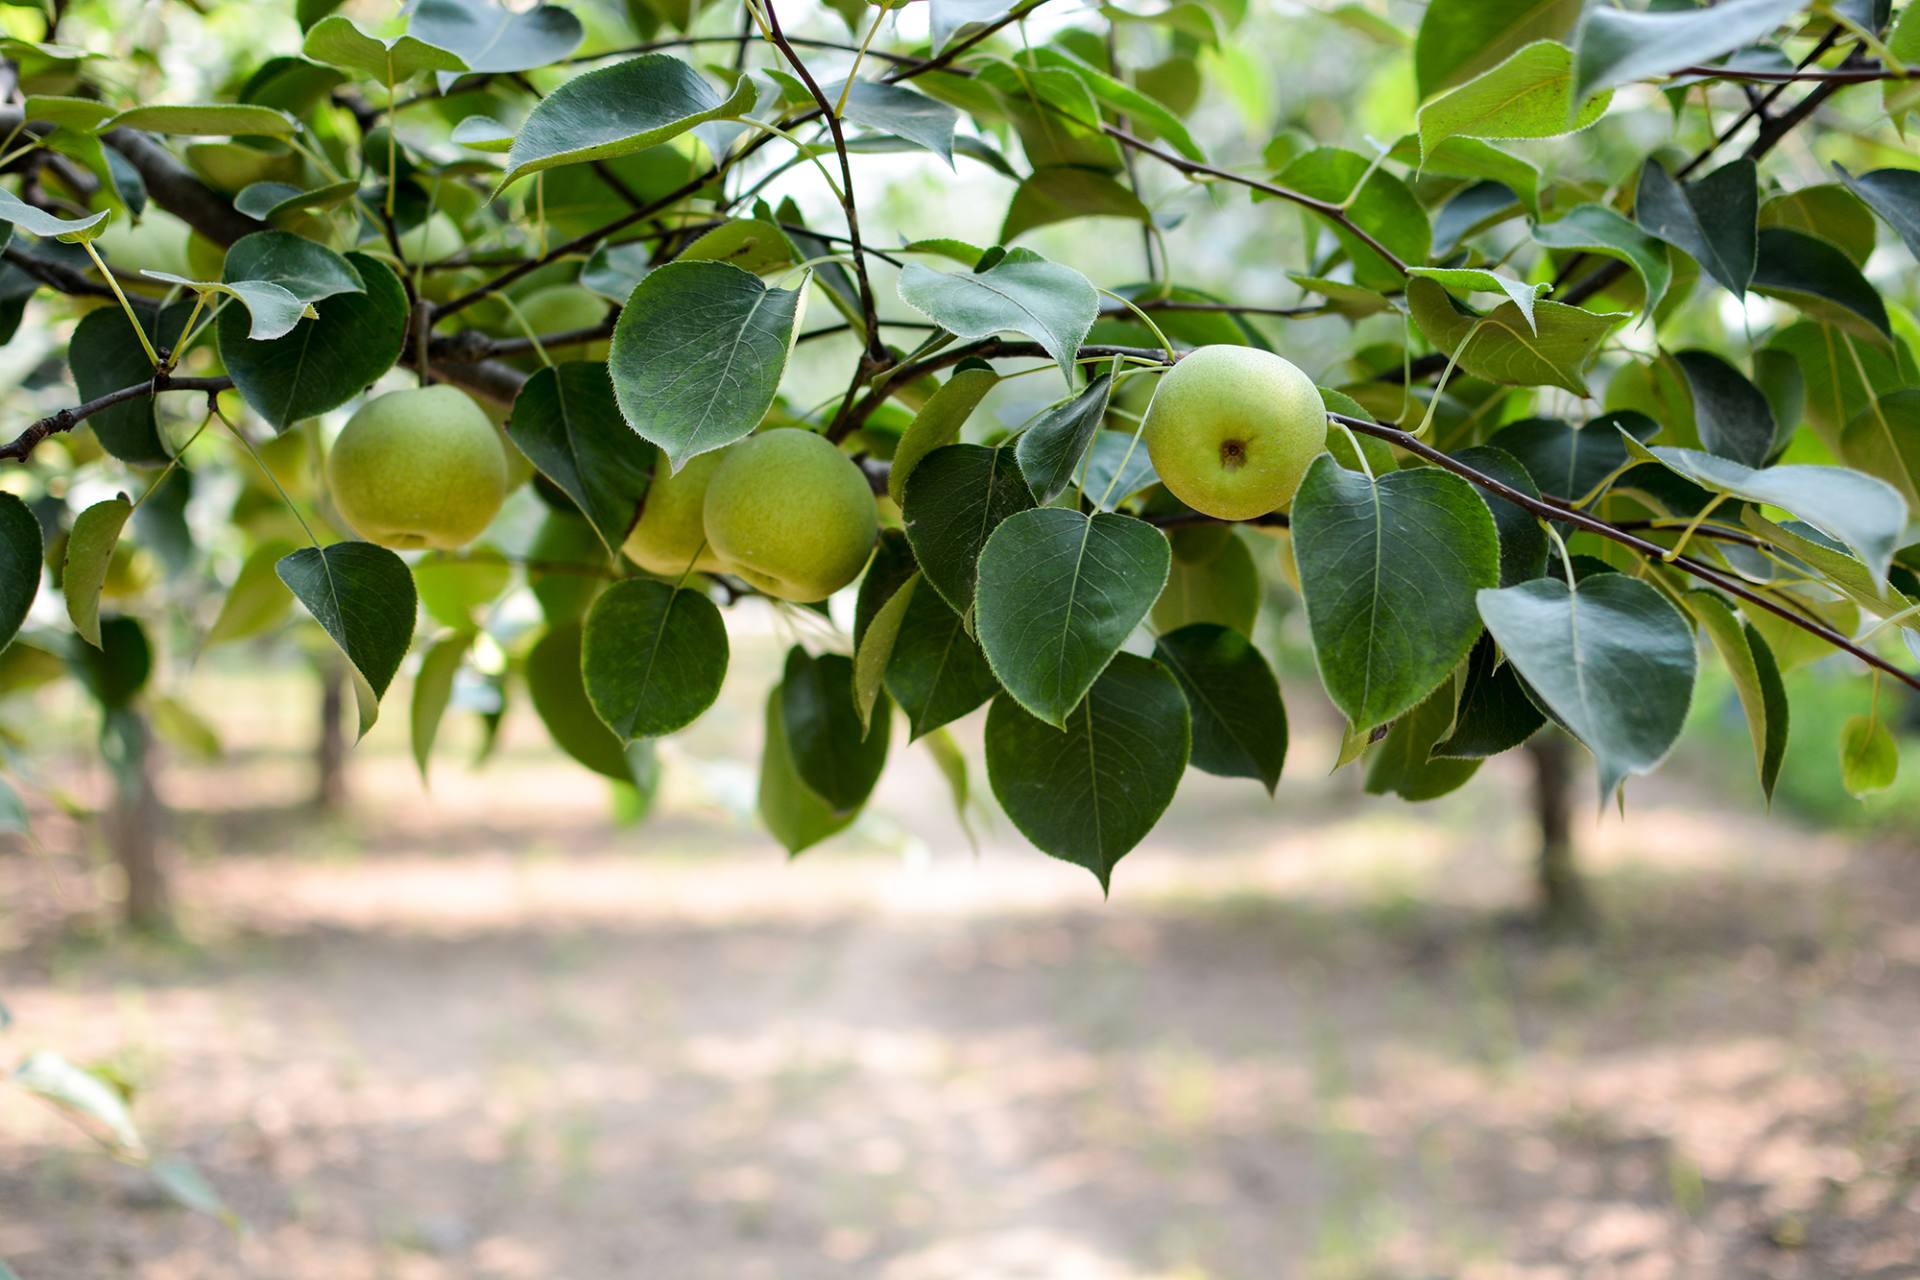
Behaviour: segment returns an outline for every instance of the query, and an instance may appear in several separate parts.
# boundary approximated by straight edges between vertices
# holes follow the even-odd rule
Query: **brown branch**
[[[163,391],[191,391],[214,395],[233,386],[231,377],[178,377],[159,369],[150,381],[115,390],[79,405],[64,408],[31,424],[12,440],[0,448],[0,460],[24,462],[39,443],[52,436],[73,430],[94,415],[121,404],[153,396]]]
[[[1670,550],[1581,511],[1556,505],[1513,487],[1454,458],[1406,432],[1363,419],[1330,412],[1329,418],[1359,433],[1381,439],[1453,473],[1543,519],[1555,521],[1609,539],[1648,558],[1670,564],[1744,602],[1765,609],[1916,690],[1920,690],[1920,679],[1873,653],[1823,623],[1811,620],[1751,589],[1723,572],[1683,555],[1673,555]]]

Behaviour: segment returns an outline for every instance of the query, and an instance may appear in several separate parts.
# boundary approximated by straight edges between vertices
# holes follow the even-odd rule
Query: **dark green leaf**
[[[585,626],[583,668],[586,691],[600,717],[624,740],[661,736],[678,730],[695,721],[716,699],[729,664],[727,629],[713,603],[702,593],[651,580],[631,579],[613,584],[595,600]]]
[[[266,230],[243,237],[227,249],[221,279],[228,284],[256,281],[278,285],[302,303],[315,303],[340,294],[365,292],[366,284],[360,272],[344,257],[302,236],[285,231]]]
[[[1151,830],[1173,797],[1188,760],[1191,735],[1189,709],[1177,679],[1161,665],[1132,654],[1121,654],[1109,665],[1061,729],[1033,717],[1009,696],[996,697],[988,716],[985,737],[989,782],[1003,809],[1023,835],[1044,852],[1091,870],[1107,892],[1114,865]]]
[[[1177,529],[1172,532],[1174,562],[1166,586],[1155,603],[1151,615],[1154,627],[1162,632],[1176,630],[1197,623],[1212,623],[1247,634],[1252,634],[1264,591],[1258,569],[1245,541],[1228,525]]]
[[[1513,665],[1550,711],[1592,751],[1598,762],[1601,798],[1611,798],[1628,775],[1649,772],[1665,757],[1684,726],[1698,664],[1693,634],[1677,609],[1654,587],[1624,574],[1604,573],[1581,580],[1575,592],[1561,578],[1549,577],[1477,594],[1481,616]]]
[[[1492,512],[1500,544],[1500,586],[1508,586],[1539,576],[1545,569],[1548,552],[1548,541],[1537,517],[1525,509],[1501,497],[1482,491],[1481,496]],[[1452,456],[1532,497],[1539,497],[1539,492],[1530,473],[1516,457],[1500,448],[1489,445],[1461,450]]]
[[[801,780],[794,762],[783,715],[784,691],[778,684],[769,693],[765,715],[763,745],[758,787],[758,810],[763,822],[792,856],[849,826],[857,815],[858,809],[837,812]]]
[[[965,423],[983,398],[1000,380],[990,365],[976,361],[963,363],[923,404],[896,444],[888,477],[889,496],[898,504],[904,501],[907,479],[922,458],[931,452],[954,442]]]
[[[1624,412],[1597,419],[1580,429],[1560,419],[1532,418],[1508,425],[1495,434],[1489,443],[1519,459],[1542,493],[1571,501],[1580,501],[1629,460],[1620,432],[1625,431],[1644,441],[1659,432],[1658,424],[1640,413]]]
[[[912,738],[917,739],[981,706],[1000,688],[977,641],[968,633],[961,618],[938,592],[922,584],[911,596],[895,638],[884,678],[885,689],[908,716]]]
[[[862,726],[853,697],[853,661],[841,654],[811,657],[798,645],[787,656],[780,689],[781,715],[792,765],[799,779],[835,812],[855,812],[865,803],[884,767],[889,747],[891,715],[884,698],[876,709],[870,732]]]
[[[932,152],[952,166],[954,131],[960,115],[954,108],[905,87],[871,80],[855,80],[846,98],[843,118],[909,141]],[[846,81],[839,80],[822,88],[828,99],[837,103]]]
[[[1758,201],[1756,166],[1751,159],[1739,158],[1700,179],[1682,185],[1655,160],[1649,158],[1642,167],[1637,188],[1635,212],[1639,226],[1694,258],[1710,275],[1737,296],[1744,295],[1752,281],[1756,265]]]
[[[904,301],[963,340],[981,339],[1006,330],[1020,333],[1041,343],[1071,381],[1072,363],[1098,312],[1098,295],[1085,277],[1075,270],[1049,261],[1027,249],[1015,248],[986,271],[945,273],[910,262],[901,273],[898,292]]]
[[[569,361],[534,372],[515,399],[506,430],[512,440],[541,473],[561,488],[591,523],[610,553],[617,552],[635,523],[656,462],[653,448],[635,435],[621,416],[606,363]]]
[[[1288,742],[1287,720],[1278,685],[1264,657],[1239,630],[1200,622],[1158,637],[1153,657],[1175,674],[1191,712],[1191,764],[1217,776],[1257,778],[1272,795],[1280,778]]]
[[[11,492],[0,491],[0,650],[5,650],[17,635],[38,592],[42,574],[43,539],[40,523],[23,501]]]
[[[570,10],[546,3],[515,11],[491,0],[421,0],[412,7],[407,33],[427,44],[457,53],[475,73],[509,73],[541,67],[565,59],[584,39],[585,28]],[[438,78],[442,93],[458,78],[457,73],[441,72]]]
[[[1151,225],[1153,216],[1132,189],[1097,169],[1073,165],[1051,165],[1035,169],[1016,189],[997,237],[1001,244],[1009,243],[1029,230],[1085,217],[1114,217]]]
[[[1503,661],[1492,635],[1483,635],[1476,643],[1469,659],[1450,734],[1431,748],[1431,757],[1485,758],[1524,744],[1545,722],[1546,717],[1528,694],[1511,664]]]
[[[991,534],[1007,517],[1033,507],[1031,495],[1021,476],[1012,450],[958,443],[933,450],[915,468],[907,484],[902,510],[904,527],[915,557],[927,579],[963,618],[973,612],[979,557]]]
[[[318,318],[301,321],[289,335],[269,341],[255,341],[248,337],[249,318],[234,307],[224,310],[216,326],[219,354],[246,403],[278,430],[346,403],[395,364],[400,355],[408,323],[407,295],[391,270],[375,259],[352,252],[345,257],[364,282],[364,292],[339,294],[318,305]]]
[[[1018,438],[1014,452],[1027,485],[1040,505],[1050,503],[1072,483],[1087,449],[1104,420],[1113,385],[1113,369],[1094,378],[1079,394],[1047,410]]]
[[[364,542],[349,541],[296,550],[279,561],[275,571],[348,658],[359,709],[359,731],[362,737],[378,718],[378,705],[412,642],[418,600],[408,566],[390,550]]]
[[[1003,688],[1030,713],[1059,728],[1066,720],[1133,629],[1145,618],[1167,580],[1172,556],[1165,534],[1142,521],[1109,512],[1092,516],[1064,508],[1043,508],[1011,515],[994,530],[980,556],[976,628],[983,648]]]
[[[104,710],[111,712],[125,709],[146,685],[151,675],[153,662],[151,646],[145,630],[135,618],[113,615],[101,621],[99,645],[74,644],[70,650],[69,662],[77,678]]]
[[[1588,10],[1576,34],[1576,98],[1648,77],[1666,75],[1681,67],[1707,62],[1763,39],[1805,7],[1806,0],[1724,0],[1709,7],[1665,7],[1643,11],[1597,6]]]
[[[1379,795],[1393,794],[1413,803],[1437,798],[1463,786],[1478,770],[1482,762],[1480,758],[1433,754],[1436,742],[1450,733],[1455,721],[1455,688],[1452,681],[1445,681],[1409,713],[1398,718],[1376,751],[1372,754],[1364,785],[1367,793]]]
[[[72,332],[67,357],[79,396],[86,401],[152,378],[154,370],[126,314],[117,307],[104,307],[84,314]],[[138,465],[162,465],[171,458],[156,425],[152,396],[116,405],[91,416],[87,421],[102,446],[117,459]],[[159,312],[139,308],[141,321],[156,349],[171,347],[181,336],[192,303],[181,301]]]
[[[619,783],[632,783],[646,759],[647,743],[624,745],[599,717],[587,695],[582,673],[582,625],[576,621],[550,627],[527,655],[524,673],[534,706],[555,744],[580,764]]]
[[[705,122],[743,113],[752,106],[756,91],[749,77],[741,77],[731,95],[724,96],[687,63],[665,54],[653,52],[573,78],[538,103],[524,123],[509,153],[504,187],[529,174],[560,166],[628,156],[661,144]]]
[[[1753,467],[1763,466],[1773,450],[1777,428],[1766,396],[1735,367],[1709,351],[1692,350],[1677,352],[1675,359],[1684,374],[1691,393],[1696,427],[1702,444],[1708,452]]]
[[[1769,228],[1759,232],[1757,264],[1752,283],[1753,291],[1789,302],[1804,313],[1878,342],[1891,337],[1892,331],[1884,303],[1873,286],[1842,251],[1823,240],[1784,228]]]
[[[1159,482],[1146,444],[1133,432],[1107,430],[1096,433],[1084,464],[1083,486],[1086,497],[1100,510],[1112,511],[1132,496]]]
[[[649,274],[634,290],[618,320],[612,340],[609,364],[616,398],[625,420],[641,437],[660,446],[677,472],[690,458],[745,438],[760,422],[772,404],[792,346],[802,291],[767,287],[759,277],[724,262],[670,262]]]
[[[1292,507],[1292,527],[1295,558],[1322,680],[1336,704],[1357,729],[1367,729],[1397,717],[1416,705],[1466,656],[1481,628],[1470,602],[1473,592],[1499,582],[1499,542],[1490,509],[1464,480],[1434,468],[1397,471],[1376,479],[1342,468],[1325,455],[1311,465]]]
[[[1363,155],[1339,148],[1319,147],[1294,158],[1281,170],[1278,180],[1282,186],[1343,206],[1346,217],[1406,262],[1425,263],[1431,247],[1431,230],[1425,212],[1405,183]],[[1381,290],[1400,287],[1402,274],[1343,224],[1329,220],[1325,223],[1340,242],[1353,264],[1356,283]]]
[[[1920,170],[1891,168],[1878,170],[1855,177],[1836,163],[1835,169],[1849,188],[1890,226],[1897,232],[1912,256],[1920,260]]]

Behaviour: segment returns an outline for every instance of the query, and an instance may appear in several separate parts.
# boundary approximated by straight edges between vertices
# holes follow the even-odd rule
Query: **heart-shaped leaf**
[[[528,654],[525,667],[526,682],[536,711],[556,745],[582,765],[617,782],[634,783],[647,767],[649,742],[623,743],[598,715],[586,691],[583,674],[583,624],[571,621],[550,627]]]
[[[1540,418],[1526,419],[1501,428],[1489,443],[1519,459],[1542,493],[1571,501],[1584,500],[1592,490],[1630,460],[1620,437],[1624,431],[1643,441],[1659,432],[1658,424],[1641,414],[1629,411],[1599,417],[1580,429],[1560,419]]]
[[[998,692],[999,685],[978,642],[967,632],[962,619],[941,595],[924,582],[912,593],[894,639],[884,679],[886,689],[908,717],[912,737],[917,739],[974,710]]]
[[[407,34],[386,40],[367,34],[345,16],[334,15],[323,19],[308,30],[301,50],[307,58],[327,65],[363,73],[384,84],[394,85],[425,72],[464,72],[468,64],[458,54]]]
[[[645,579],[632,579],[613,584],[595,600],[584,627],[583,672],[587,693],[601,719],[624,740],[660,736],[677,731],[695,720],[716,700],[728,666],[729,650],[726,629],[717,609],[703,593]]]
[[[1539,40],[1519,48],[1499,64],[1427,103],[1417,114],[1417,127],[1423,152],[1430,152],[1450,138],[1515,139],[1551,137],[1583,129],[1600,119],[1611,99],[1610,91],[1586,100],[1573,95],[1573,55],[1566,45],[1550,40]]]
[[[655,457],[653,448],[634,434],[620,414],[606,364],[598,362],[567,362],[538,370],[523,386],[514,402],[506,428],[509,437],[544,476],[564,491],[592,524],[611,555],[619,550],[635,523],[651,478]]]
[[[303,236],[286,231],[268,230],[246,235],[228,248],[221,277],[228,285],[259,281],[277,285],[303,303],[315,303],[340,294],[366,292],[366,283],[358,269],[344,257]]]
[[[783,715],[783,688],[777,684],[769,693],[766,707],[757,803],[758,813],[770,832],[793,855],[846,828],[857,817],[858,809],[838,811],[805,784],[797,772]]]
[[[101,647],[100,624],[100,597],[120,534],[132,511],[132,505],[123,494],[90,506],[76,517],[68,537],[65,567],[60,581],[69,616],[80,636],[96,648]]]
[[[913,262],[902,270],[898,292],[904,301],[963,340],[975,340],[1006,331],[1018,332],[1040,343],[1071,381],[1072,363],[1098,313],[1098,295],[1086,278],[1075,270],[1047,260],[1027,249],[1015,248],[986,271],[940,273]]]
[[[1536,223],[1532,231],[1537,242],[1550,247],[1594,252],[1625,262],[1641,280],[1645,295],[1643,314],[1651,316],[1665,295],[1672,277],[1666,247],[1661,241],[1613,209],[1598,204],[1584,204],[1575,207],[1554,222]]]
[[[1796,231],[1775,227],[1758,232],[1758,259],[1752,283],[1753,291],[1789,302],[1805,314],[1878,342],[1891,337],[1892,331],[1885,305],[1876,289],[1841,250],[1821,239]]]
[[[994,530],[980,556],[976,627],[981,644],[999,682],[1029,713],[1060,728],[1131,632],[1145,618],[1167,581],[1172,556],[1165,534],[1142,521],[1110,512],[1089,516],[1074,509],[1042,508],[1011,515]]]
[[[1835,169],[1847,186],[1891,227],[1896,231],[1912,256],[1920,260],[1920,170],[1892,168],[1878,170],[1855,177],[1837,163]],[[1920,32],[1920,19],[1914,19],[1915,30]]]
[[[1079,394],[1045,411],[1019,438],[1014,451],[1023,475],[1038,504],[1045,505],[1059,496],[1072,482],[1091,441],[1104,420],[1113,385],[1113,369],[1094,378]]]
[[[933,450],[918,464],[907,484],[902,510],[903,524],[914,555],[928,581],[962,618],[973,612],[980,555],[990,536],[1005,519],[1034,505],[1011,449],[957,443]]]
[[[1709,7],[1631,10],[1597,6],[1588,10],[1575,37],[1577,76],[1575,95],[1579,97],[1648,77],[1668,75],[1677,68],[1704,63],[1763,39],[1805,7],[1806,0],[1724,0]]]
[[[1528,695],[1512,666],[1503,660],[1491,635],[1481,635],[1469,657],[1465,677],[1454,712],[1453,726],[1447,737],[1431,746],[1431,758],[1486,758],[1520,746],[1546,723],[1545,715]]]
[[[408,25],[408,34],[429,45],[456,53],[473,73],[509,73],[542,67],[565,59],[584,39],[585,27],[567,8],[545,3],[521,10],[510,9],[494,0],[421,0],[413,6]],[[441,71],[436,79],[443,94],[460,77],[458,72]]]
[[[1191,764],[1217,776],[1256,778],[1272,795],[1280,778],[1288,743],[1288,727],[1279,687],[1264,657],[1241,632],[1213,624],[1199,622],[1158,637],[1153,657],[1176,676],[1191,713]]]
[[[1544,300],[1535,304],[1531,318],[1509,301],[1481,318],[1460,310],[1438,282],[1417,278],[1408,281],[1407,300],[1416,324],[1436,349],[1458,357],[1459,366],[1470,374],[1507,385],[1530,386],[1553,385],[1585,397],[1584,373],[1605,336],[1627,316],[1623,313],[1597,313]]]
[[[1611,798],[1628,775],[1649,772],[1665,757],[1685,724],[1698,662],[1693,634],[1679,611],[1653,586],[1624,574],[1602,573],[1581,580],[1573,590],[1559,577],[1541,578],[1512,587],[1479,591],[1477,598],[1481,616],[1513,666],[1552,713],[1592,751],[1598,764],[1601,797]]]
[[[1706,451],[1751,467],[1762,467],[1773,450],[1777,428],[1770,405],[1765,395],[1738,370],[1713,352],[1693,350],[1676,353],[1675,359],[1686,379],[1691,395],[1696,428]]]
[[[1189,708],[1177,679],[1163,666],[1136,655],[1120,653],[1097,680],[1063,727],[1054,727],[1030,715],[1009,696],[996,697],[988,716],[985,737],[989,781],[996,798],[1020,832],[1043,852],[1089,869],[1108,892],[1113,867],[1151,830],[1172,799],[1188,760],[1191,735]]]
[[[400,355],[409,319],[406,294],[392,271],[377,260],[355,252],[345,257],[363,281],[365,291],[332,296],[319,306],[317,318],[301,320],[289,334],[267,342],[249,338],[250,320],[238,309],[223,311],[216,328],[219,353],[244,400],[278,430],[345,404],[395,364]]]
[[[908,478],[921,459],[931,452],[954,442],[965,423],[983,398],[1000,381],[998,376],[986,362],[964,362],[923,404],[896,444],[888,476],[889,496],[897,503],[903,502]]]
[[[379,703],[411,645],[417,609],[417,595],[407,566],[394,552],[366,542],[346,541],[323,547],[306,547],[288,554],[275,566],[279,577],[340,648],[349,661],[359,712],[359,733],[363,737],[378,717]]]
[[[835,812],[856,812],[866,801],[884,768],[889,746],[891,717],[884,699],[875,709],[870,730],[862,725],[853,696],[853,661],[844,655],[828,654],[813,658],[797,645],[788,654],[780,687],[781,715],[793,768],[800,780]]]
[[[1470,601],[1474,590],[1493,587],[1499,580],[1499,541],[1490,509],[1463,479],[1434,468],[1401,470],[1376,478],[1342,468],[1325,454],[1310,466],[1291,509],[1294,554],[1321,677],[1334,702],[1357,729],[1370,729],[1411,709],[1465,658],[1481,628]]]
[[[68,345],[68,363],[81,399],[91,399],[148,380],[154,375],[152,365],[126,313],[112,306],[89,311],[76,325]],[[87,422],[104,449],[118,459],[137,465],[163,465],[172,458],[158,430],[152,396],[118,404],[93,415]],[[157,312],[143,307],[135,312],[155,349],[170,349],[180,338],[193,303],[182,300]]]
[[[42,574],[43,539],[40,523],[23,501],[12,492],[0,491],[0,650],[5,650],[17,635],[38,592]]]
[[[730,96],[724,96],[688,64],[667,54],[645,54],[574,78],[540,101],[523,124],[509,152],[504,187],[530,174],[559,166],[627,156],[663,143],[705,122],[743,113],[752,106],[755,90],[749,78],[741,77]]]
[[[758,277],[728,263],[672,262],[653,271],[634,289],[615,326],[608,363],[621,414],[636,433],[662,448],[676,472],[691,458],[742,439],[758,425],[772,404],[792,347],[803,291],[769,288]]]
[[[1521,47],[1538,40],[1564,40],[1573,30],[1583,5],[1578,0],[1435,0],[1424,10],[1414,47],[1414,70],[1418,96],[1423,99],[1468,80],[1494,66]]]
[[[1688,254],[1716,280],[1738,297],[1750,288],[1756,266],[1758,202],[1756,163],[1741,157],[1699,180],[1683,184],[1675,180],[1656,160],[1650,158],[1642,165],[1636,195],[1635,216],[1641,228]]]

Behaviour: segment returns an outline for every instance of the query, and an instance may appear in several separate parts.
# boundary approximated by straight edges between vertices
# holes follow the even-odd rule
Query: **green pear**
[[[465,237],[453,219],[443,212],[435,211],[421,222],[398,236],[399,244],[409,266],[434,263],[460,253],[465,247]]]
[[[776,429],[754,435],[728,448],[708,483],[702,518],[709,545],[729,570],[766,594],[802,603],[819,602],[853,581],[865,566],[878,534],[877,510],[870,485],[858,466],[828,440],[805,429]]]
[[[609,303],[599,295],[577,284],[555,284],[536,290],[516,303],[527,325],[535,335],[541,336],[547,353],[554,360],[606,360],[610,344],[607,338],[567,346],[544,342],[546,336],[598,326],[607,318]],[[539,367],[538,357],[528,354],[512,358],[511,364],[530,369]],[[509,321],[508,336],[518,337],[524,335],[519,326]]]
[[[1324,401],[1312,380],[1288,360],[1257,348],[1214,344],[1191,351],[1160,379],[1142,429],[1154,468],[1169,492],[1195,510],[1224,520],[1246,520],[1288,507],[1309,464],[1325,447],[1327,420]]]
[[[707,573],[724,572],[725,565],[707,544],[704,523],[704,506],[710,479],[726,455],[725,450],[706,453],[689,460],[677,474],[672,472],[663,453],[658,454],[639,519],[624,544],[625,554],[650,573],[678,577],[690,568]]]
[[[477,537],[497,515],[507,490],[508,464],[499,433],[484,411],[468,395],[450,386],[438,385],[386,393],[368,402],[349,419],[327,459],[327,480],[336,508],[349,525],[364,538],[396,549],[457,548]]]
[[[296,153],[279,144],[254,145],[237,141],[207,141],[191,143],[186,148],[187,162],[209,185],[224,194],[232,195],[257,182],[278,182],[298,185],[300,175],[300,159]]]

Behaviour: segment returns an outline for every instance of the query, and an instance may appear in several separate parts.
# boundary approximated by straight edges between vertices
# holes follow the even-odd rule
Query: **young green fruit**
[[[1245,520],[1288,507],[1309,464],[1325,447],[1327,420],[1324,402],[1312,380],[1283,357],[1253,348],[1212,344],[1189,353],[1159,380],[1142,429],[1156,473],[1171,493],[1196,511],[1225,520]]]
[[[712,451],[689,460],[677,474],[672,472],[663,452],[658,455],[639,519],[623,546],[626,554],[645,570],[656,574],[676,577],[690,569],[711,573],[724,571],[725,567],[706,541],[704,508],[709,482],[726,455],[726,451]]]
[[[707,486],[702,518],[709,545],[728,569],[768,595],[805,604],[823,600],[855,579],[867,563],[878,534],[877,512],[870,485],[858,466],[827,439],[803,429],[776,429],[752,436],[726,449]]]
[[[401,250],[410,266],[434,263],[453,256],[465,248],[465,239],[457,224],[444,212],[435,211],[421,222],[398,237]]]
[[[569,346],[544,341],[545,337],[597,326],[607,319],[609,304],[604,298],[577,284],[557,284],[536,290],[517,303],[522,316],[534,334],[542,336],[545,349],[553,360],[605,360],[611,343],[605,338]],[[531,369],[539,366],[537,356],[515,357],[514,363]],[[509,336],[521,336],[519,325],[513,325]]]
[[[486,528],[503,504],[508,478],[507,460],[497,430],[481,408],[464,393],[447,385],[389,392],[367,403],[347,422],[327,460],[327,480],[338,512],[361,537],[397,549],[456,548],[470,541]]]

